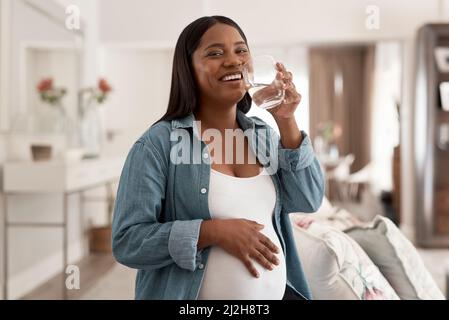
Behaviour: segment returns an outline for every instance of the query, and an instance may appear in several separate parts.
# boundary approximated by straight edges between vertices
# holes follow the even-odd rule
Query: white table
[[[61,161],[31,162],[8,162],[4,164],[3,184],[4,188],[4,224],[5,228],[4,237],[4,299],[8,299],[8,231],[10,227],[55,227],[62,228],[63,232],[63,255],[62,286],[64,299],[67,299],[67,289],[65,285],[65,270],[68,264],[68,195],[75,193],[80,193],[89,189],[113,183],[119,179],[125,158],[123,157],[106,157],[94,159],[84,160],[70,163]],[[56,223],[48,222],[44,223],[28,222],[9,222],[8,215],[8,196],[16,194],[47,194],[50,193],[63,194],[63,219],[61,223]],[[80,201],[83,201],[83,197],[80,197]]]

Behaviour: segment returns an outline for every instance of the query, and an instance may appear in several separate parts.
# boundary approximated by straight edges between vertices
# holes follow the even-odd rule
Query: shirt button
[[[208,191],[207,190],[206,188],[202,188],[201,191],[202,194],[204,194]]]
[[[198,266],[198,268],[202,270],[203,268],[204,270],[204,264],[200,263]]]
[[[208,159],[209,157],[210,156],[206,153],[204,153],[203,156],[204,159]]]

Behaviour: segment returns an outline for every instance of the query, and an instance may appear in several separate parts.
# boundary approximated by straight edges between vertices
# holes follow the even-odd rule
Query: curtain
[[[352,154],[356,157],[350,171],[358,171],[370,162],[371,121],[371,105],[374,76],[374,59],[375,49],[373,45],[311,47],[309,53],[309,84],[310,118],[310,133],[313,140],[318,133],[319,124],[330,120],[342,128],[342,135],[335,141],[341,155]]]

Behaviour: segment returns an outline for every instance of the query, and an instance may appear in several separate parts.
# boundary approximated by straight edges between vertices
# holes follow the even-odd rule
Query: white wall
[[[153,0],[149,1],[145,0],[99,0],[99,11],[101,15],[99,30],[99,35],[100,41],[105,43],[114,42],[137,42],[168,43],[173,45],[179,35],[181,28],[202,15],[202,0],[190,0],[186,1],[178,0],[165,0],[167,1]]]
[[[3,117],[7,116],[6,111],[5,101],[6,101],[5,95],[5,91],[9,91],[6,86],[8,82],[5,75],[2,72],[0,75],[0,164],[3,163],[5,156],[5,142],[4,133],[1,131],[6,128],[6,121]],[[3,69],[6,64],[6,57],[5,53],[8,53],[4,49],[5,38],[5,34],[9,36],[9,32],[6,32],[5,28],[4,7],[5,3],[0,3],[0,68]],[[3,272],[4,252],[3,247],[0,250],[0,272],[4,273]],[[0,167],[0,191],[3,190],[3,170],[1,164]],[[3,196],[0,192],[0,207],[3,207]],[[4,226],[1,222],[0,230],[2,230],[0,234],[4,234]],[[0,219],[4,220],[3,219],[3,210],[0,209]],[[3,292],[0,295],[3,299]],[[0,241],[0,245],[4,242]],[[1,281],[3,285],[3,278]]]
[[[115,154],[128,152],[134,142],[149,128],[152,123],[158,119],[165,113],[168,103],[172,64],[172,50],[163,49],[153,50],[134,48],[135,49],[103,48],[101,52],[100,75],[105,77],[111,84],[113,91],[109,100],[101,107],[105,117],[105,123],[108,129],[117,133],[115,139],[107,145],[105,152]]]
[[[0,4],[0,70],[4,70],[8,68],[10,57],[10,53],[8,44],[10,41],[10,23],[9,16],[10,6],[10,2],[6,1],[1,1]],[[9,116],[8,109],[8,105],[10,89],[9,85],[10,83],[9,73],[1,72],[0,75],[0,132],[8,129],[8,121]]]
[[[85,30],[83,42],[84,48],[83,74],[82,83],[86,85],[91,85],[96,84],[97,78],[97,48],[99,29],[99,15],[98,0],[54,0],[64,8],[70,5],[74,5],[78,6],[83,25],[81,27]]]
[[[10,73],[11,77],[10,112],[11,117],[20,112],[25,112],[29,109],[26,99],[22,99],[25,95],[23,82],[25,75],[24,65],[25,61],[25,48],[36,43],[47,44],[61,43],[64,44],[75,44],[76,37],[63,27],[58,27],[46,17],[36,13],[36,11],[20,0],[18,1],[12,1],[11,26],[11,46]],[[61,9],[61,14],[65,13]]]

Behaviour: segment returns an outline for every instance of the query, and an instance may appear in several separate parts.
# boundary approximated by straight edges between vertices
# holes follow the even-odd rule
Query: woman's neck
[[[234,107],[228,108],[215,108],[204,106],[199,107],[197,111],[194,113],[196,121],[201,121],[201,128],[204,129],[212,128],[217,129],[224,134],[225,129],[235,129],[239,128],[236,115],[237,109],[236,104]]]

